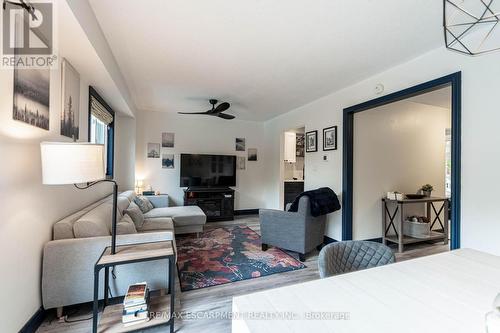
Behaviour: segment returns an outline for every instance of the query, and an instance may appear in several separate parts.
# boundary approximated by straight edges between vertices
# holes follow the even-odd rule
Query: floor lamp
[[[111,254],[116,254],[116,249],[117,199],[118,187],[115,181],[110,179],[105,179],[104,154],[104,145],[85,143],[70,143],[48,142],[41,142],[41,155],[43,184],[48,185],[65,185],[72,184],[77,188],[81,190],[87,189],[99,183],[108,182],[113,184],[113,201],[111,241]]]

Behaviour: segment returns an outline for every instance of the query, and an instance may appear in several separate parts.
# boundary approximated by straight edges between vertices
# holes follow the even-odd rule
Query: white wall
[[[115,119],[116,122],[115,145],[114,178],[117,182],[119,186],[119,191],[133,190],[135,186],[135,161],[136,139],[136,119],[128,116],[121,115],[117,115]]]
[[[110,190],[109,186],[102,185],[87,191],[79,191],[71,186],[42,186],[39,142],[44,141],[72,141],[60,135],[60,70],[51,71],[50,122],[50,131],[43,130],[12,119],[13,91],[13,79],[11,70],[0,70],[0,110],[0,154],[1,158],[0,169],[0,200],[2,208],[0,212],[0,252],[4,254],[2,260],[1,284],[9,287],[3,289],[4,297],[10,301],[0,303],[0,311],[2,318],[0,322],[0,332],[14,332],[19,330],[24,324],[41,306],[40,291],[41,261],[43,245],[52,238],[52,224],[59,219],[96,200],[105,196]],[[81,93],[80,110],[87,111],[88,95],[88,79],[81,72]],[[87,141],[87,112],[80,112],[80,141]]]
[[[189,153],[224,154],[228,155],[247,156],[247,151],[243,152],[235,151],[235,137],[246,138],[246,148],[258,148],[258,161],[246,161],[246,170],[237,170],[237,182],[235,198],[235,209],[255,209],[264,207],[265,203],[264,189],[266,188],[265,177],[267,171],[264,150],[266,146],[264,138],[264,127],[262,123],[236,120],[226,121],[215,117],[199,116],[183,116],[170,113],[145,111],[138,115],[137,124],[136,177],[144,180],[145,185],[150,184],[153,189],[169,194],[174,205],[183,205],[183,189],[179,187],[180,177],[180,153]],[[147,143],[161,143],[162,132],[175,132],[175,148],[162,148],[162,153],[175,154],[175,169],[162,169],[161,159],[147,158]]]
[[[297,124],[306,123],[306,131],[316,129],[320,130],[330,125],[339,125],[339,151],[328,153],[331,161],[325,162],[321,161],[322,152],[306,154],[306,187],[311,188],[320,185],[330,186],[338,192],[341,188],[342,166],[342,109],[377,97],[373,92],[376,84],[383,83],[387,93],[393,92],[462,70],[462,195],[461,199],[462,227],[462,247],[469,247],[500,254],[500,243],[497,238],[500,233],[500,208],[498,204],[496,184],[500,183],[500,147],[497,134],[500,115],[497,98],[500,80],[499,52],[477,57],[468,57],[440,48],[415,59],[301,107],[268,122],[265,127],[269,129],[266,140],[271,147],[270,161],[272,169],[268,183],[272,184],[267,193],[269,206],[279,207],[279,161],[280,133],[287,128],[292,128]],[[337,213],[329,219],[327,235],[336,239],[341,239],[341,214]]]
[[[2,296],[6,301],[0,303],[0,331],[8,333],[17,332],[41,306],[41,268],[42,250],[45,243],[52,239],[52,225],[58,220],[110,193],[110,185],[102,184],[86,191],[77,190],[71,186],[42,186],[40,155],[40,141],[72,141],[60,135],[61,93],[61,70],[57,69],[51,71],[50,80],[50,131],[43,130],[12,119],[13,95],[13,70],[0,69],[0,203],[0,252],[2,253],[0,283],[3,287]],[[111,79],[88,42],[65,2],[59,3],[59,26],[55,28],[59,36],[59,58],[67,58],[80,74],[80,141],[87,141],[88,125],[88,85],[96,86],[105,98],[116,91]],[[126,151],[117,147],[117,161],[125,161],[120,163],[119,172],[125,174],[135,162],[119,155]],[[116,127],[117,138],[122,137],[120,120]],[[112,106],[121,104],[113,99],[107,99]],[[79,48],[75,47],[77,41]]]
[[[389,191],[398,191],[404,193],[416,193],[421,186],[428,183],[434,186],[433,196],[445,196],[445,129],[451,127],[451,110],[423,104],[406,101],[401,101],[359,113],[354,115],[354,157],[353,178],[354,182],[353,195],[353,238],[358,239],[369,239],[382,237],[381,218],[381,199]],[[405,211],[405,216],[416,214],[422,214],[423,205],[410,205]]]
[[[280,209],[283,205],[281,198],[283,197],[283,185],[280,180],[285,178],[281,168],[283,157],[283,132],[291,128],[297,128],[305,125],[305,132],[318,129],[319,150],[315,153],[305,153],[305,172],[304,177],[305,181],[304,185],[306,190],[327,186],[331,188],[341,197],[341,174],[339,168],[341,165],[341,155],[340,151],[322,151],[322,128],[328,127],[341,124],[341,113],[336,113],[329,107],[324,107],[317,110],[306,108],[307,111],[302,111],[296,110],[271,120],[265,123],[266,133],[266,151],[268,167],[267,177],[266,200],[266,208]],[[341,212],[337,212],[329,214],[326,234],[335,239],[340,239],[341,229]],[[324,154],[328,157],[328,161],[323,161]],[[326,110],[321,114],[319,110]],[[334,176],[338,173],[338,177]]]

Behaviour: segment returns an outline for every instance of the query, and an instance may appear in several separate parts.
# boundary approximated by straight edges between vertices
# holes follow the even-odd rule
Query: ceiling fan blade
[[[219,117],[227,120],[230,120],[235,118],[235,116],[234,115],[224,114],[225,113],[220,113],[216,115]]]
[[[230,108],[230,104],[228,102],[224,102],[220,104],[215,108],[214,112],[220,112],[218,113],[225,111]]]
[[[178,112],[178,114],[191,115],[209,115],[209,113],[207,112],[190,112],[192,113],[188,112]]]

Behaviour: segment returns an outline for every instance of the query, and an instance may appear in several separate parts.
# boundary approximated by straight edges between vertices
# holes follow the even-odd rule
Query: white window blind
[[[91,114],[96,118],[107,126],[113,122],[113,116],[97,99],[93,96],[91,96]]]

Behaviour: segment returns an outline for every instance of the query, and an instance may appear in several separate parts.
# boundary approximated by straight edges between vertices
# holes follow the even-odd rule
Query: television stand
[[[227,187],[222,188],[202,187],[188,187],[184,192],[184,206],[197,206],[202,209],[207,217],[207,222],[226,221],[234,220],[234,190]]]

